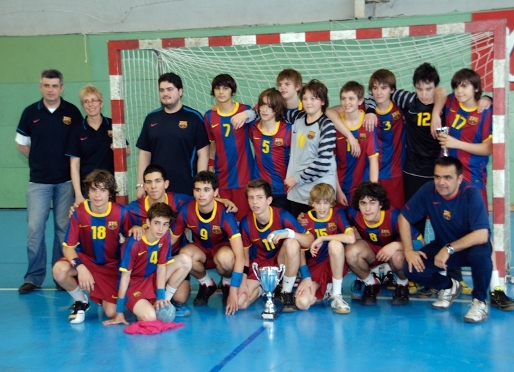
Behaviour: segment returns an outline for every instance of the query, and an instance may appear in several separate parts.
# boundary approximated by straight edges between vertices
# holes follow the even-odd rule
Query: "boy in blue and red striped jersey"
[[[222,74],[215,77],[211,84],[211,93],[216,99],[216,107],[206,112],[204,116],[204,120],[210,143],[209,170],[215,173],[219,180],[220,196],[233,201],[239,209],[236,215],[239,220],[249,212],[245,194],[245,187],[252,177],[254,170],[254,160],[249,140],[248,127],[236,130],[232,127],[231,118],[236,114],[250,109],[251,107],[232,100],[237,90],[237,85],[233,77],[227,74]]]
[[[394,208],[402,209],[404,205],[403,178],[403,165],[405,157],[405,133],[402,113],[396,104],[391,101],[391,95],[396,89],[396,80],[395,75],[390,71],[385,69],[381,69],[374,72],[371,76],[369,82],[369,89],[372,94],[376,104],[376,112],[378,119],[377,130],[377,134],[379,153],[379,182],[385,189]]]
[[[133,237],[129,237],[123,245],[122,254],[119,270],[121,274],[116,305],[116,314],[112,319],[105,321],[103,325],[128,324],[123,313],[125,306],[137,316],[138,320],[147,321],[156,321],[156,311],[169,305],[174,293],[191,269],[192,263],[190,256],[180,254],[172,257],[171,238],[169,227],[175,215],[170,206],[164,203],[155,203],[150,207],[146,221],[147,228],[141,239],[137,240]]]
[[[271,205],[279,207],[290,211],[290,204],[287,198],[287,189],[283,182],[286,176],[290,155],[291,137],[291,126],[286,123],[284,117],[286,108],[284,100],[279,92],[274,88],[269,88],[260,94],[258,100],[258,108],[260,116],[260,120],[256,123],[252,122],[249,126],[249,135],[252,142],[255,153],[255,171],[253,179],[262,179],[268,181],[272,185],[273,200]]]
[[[296,311],[293,288],[298,270],[305,270],[300,267],[301,257],[301,247],[309,247],[313,240],[313,236],[306,231],[287,210],[272,206],[272,186],[265,180],[260,179],[251,181],[246,188],[248,203],[252,212],[242,219],[240,226],[245,252],[245,262],[250,268],[255,261],[259,267],[270,266],[276,267],[284,263],[286,267],[281,293],[282,312],[292,312]],[[260,284],[252,269],[247,275],[248,294],[239,296],[239,307],[244,310],[261,295]]]
[[[69,318],[70,323],[80,323],[84,321],[86,311],[91,307],[83,290],[89,291],[91,299],[101,305],[108,317],[114,317],[117,290],[118,270],[120,252],[119,233],[127,236],[131,225],[129,214],[124,207],[112,201],[116,194],[116,183],[112,174],[104,170],[95,170],[87,176],[84,182],[84,187],[87,191],[88,198],[76,208],[71,216],[70,221],[63,244],[63,251],[64,257],[53,266],[53,278],[71,295],[74,301]]]
[[[319,300],[323,299],[325,295],[329,296],[331,306],[337,314],[346,314],[350,312],[350,308],[342,296],[342,287],[344,268],[344,244],[355,243],[355,236],[352,229],[345,216],[343,210],[338,208],[334,209],[336,199],[334,187],[325,183],[320,183],[313,187],[310,193],[309,203],[314,209],[305,213],[306,226],[309,232],[317,238],[310,246],[310,254],[308,254],[307,264],[312,276],[312,280],[302,280],[296,292],[296,304],[299,309],[306,310]],[[331,282],[332,290],[327,289]]]
[[[398,228],[398,218],[401,210],[391,207],[386,191],[379,183],[363,182],[355,191],[352,201],[352,206],[346,209],[348,220],[355,229],[357,241],[346,246],[345,253],[347,265],[365,285],[364,293],[361,299],[362,305],[374,305],[381,288],[381,284],[375,274],[371,272],[370,268],[384,262],[388,262],[391,268],[398,276],[397,285],[392,301],[392,305],[406,305],[409,300],[408,280],[402,271],[405,263],[403,248]],[[413,240],[422,240],[421,235],[412,227],[411,232]]]
[[[226,306],[226,314],[233,314],[237,309],[237,299],[239,291],[247,291],[245,281],[243,277],[244,261],[243,245],[235,216],[227,211],[225,207],[214,198],[218,191],[218,180],[214,173],[207,171],[203,171],[195,175],[193,192],[195,200],[181,206],[178,211],[177,218],[172,227],[172,243],[178,240],[187,227],[191,230],[193,242],[182,248],[181,252],[190,256],[193,262],[191,274],[199,280],[200,284],[198,294],[194,301],[195,306],[207,305],[209,297],[216,291],[216,285],[205,270],[215,268],[222,277],[222,283],[223,301]]]
[[[363,125],[365,112],[358,108],[362,105],[364,98],[364,87],[356,81],[349,81],[340,90],[341,105],[326,110],[338,112],[344,124],[357,140],[360,146],[362,154],[358,157],[352,156],[352,149],[346,136],[339,132],[337,133],[336,144],[337,183],[336,188],[336,197],[337,203],[343,206],[349,205],[354,191],[361,182],[369,180],[377,183],[379,174],[378,159],[378,142],[376,132],[371,132],[366,130]]]

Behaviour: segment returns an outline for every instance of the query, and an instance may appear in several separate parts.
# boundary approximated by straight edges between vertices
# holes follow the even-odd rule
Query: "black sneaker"
[[[397,284],[396,279],[392,271],[388,271],[387,273],[382,280],[382,287],[387,289],[390,290],[394,290],[397,288]]]
[[[195,307],[196,306],[204,306],[208,304],[208,301],[210,297],[211,296],[215,293],[217,288],[216,284],[212,280],[212,285],[208,286],[201,284],[199,287],[198,293],[193,303]]]
[[[376,284],[372,285],[365,285],[364,292],[362,296],[361,303],[362,305],[367,306],[371,306],[376,304],[376,298],[380,292],[381,290],[381,285],[379,284]]]
[[[217,294],[221,294],[223,293],[222,291],[223,281],[223,277],[220,277],[219,284],[218,282],[217,288],[215,293]]]
[[[282,304],[282,311],[286,313],[287,312],[293,312],[297,311],[297,306],[296,308],[294,294],[291,292],[282,292],[280,297]]]
[[[418,289],[417,296],[419,298],[430,298],[434,297],[438,295],[439,291],[433,288],[429,288],[425,287],[423,289],[419,290]]]
[[[18,290],[20,294],[28,294],[37,289],[38,289],[42,288],[33,284],[33,283],[26,282],[21,286],[20,286]]]
[[[281,301],[282,286],[282,282],[280,282],[275,288],[273,292],[273,298],[279,299]],[[266,296],[266,294],[264,291],[264,296]]]
[[[404,305],[408,304],[409,300],[409,286],[399,285],[396,288],[392,298],[392,305]]]
[[[496,287],[493,292],[490,292],[490,301],[491,305],[497,307],[501,310],[506,311],[510,311],[514,310],[514,300],[513,300],[507,296],[501,287]]]
[[[89,310],[90,306],[90,302],[75,301],[73,305],[72,305],[70,309],[71,311],[68,319],[70,323],[75,324],[82,323],[85,319],[85,313]]]
[[[226,306],[228,299],[230,291],[230,286],[228,285],[222,285],[221,289],[222,293],[222,302],[224,306]]]

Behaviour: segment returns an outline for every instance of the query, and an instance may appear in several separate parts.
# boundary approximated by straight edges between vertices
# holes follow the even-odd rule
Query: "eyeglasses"
[[[90,100],[84,100],[82,101],[83,105],[87,105],[91,103],[92,104],[96,104],[102,101],[98,99],[92,99]]]

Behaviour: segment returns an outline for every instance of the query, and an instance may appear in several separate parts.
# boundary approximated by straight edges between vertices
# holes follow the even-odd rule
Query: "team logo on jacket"
[[[451,218],[451,212],[447,210],[444,210],[443,213],[443,218],[447,220],[450,220]]]
[[[327,225],[327,230],[330,231],[335,231],[337,228],[336,223],[332,222],[329,222]]]
[[[179,121],[178,126],[180,127],[178,128],[185,129],[188,127],[188,122],[186,121]]]
[[[71,117],[64,116],[63,119],[63,123],[66,125],[70,125],[72,121]]]
[[[213,225],[212,228],[212,232],[215,234],[221,234],[221,227],[218,225]]]
[[[388,229],[381,229],[380,231],[380,235],[385,237],[389,237],[391,235],[391,231]]]
[[[367,137],[366,133],[359,133],[359,140],[361,141],[365,141]]]
[[[316,134],[314,131],[310,131],[307,136],[309,140],[310,139],[311,140],[315,138]]]
[[[112,138],[113,137],[113,133],[112,130],[108,130],[107,132],[108,136]]]
[[[401,113],[398,111],[396,111],[392,113],[392,116],[393,120],[397,120],[401,118]]]
[[[277,146],[283,146],[284,142],[284,139],[282,138],[275,138],[274,143]]]
[[[475,116],[469,116],[467,120],[470,125],[474,125],[478,124],[479,120],[479,118]]]
[[[108,226],[107,226],[110,230],[114,230],[118,228],[118,221],[108,221]]]

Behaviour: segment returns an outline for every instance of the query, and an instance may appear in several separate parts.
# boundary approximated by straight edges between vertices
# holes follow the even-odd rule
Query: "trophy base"
[[[262,312],[261,316],[263,320],[275,320],[278,316],[278,312],[270,313],[266,312]]]

